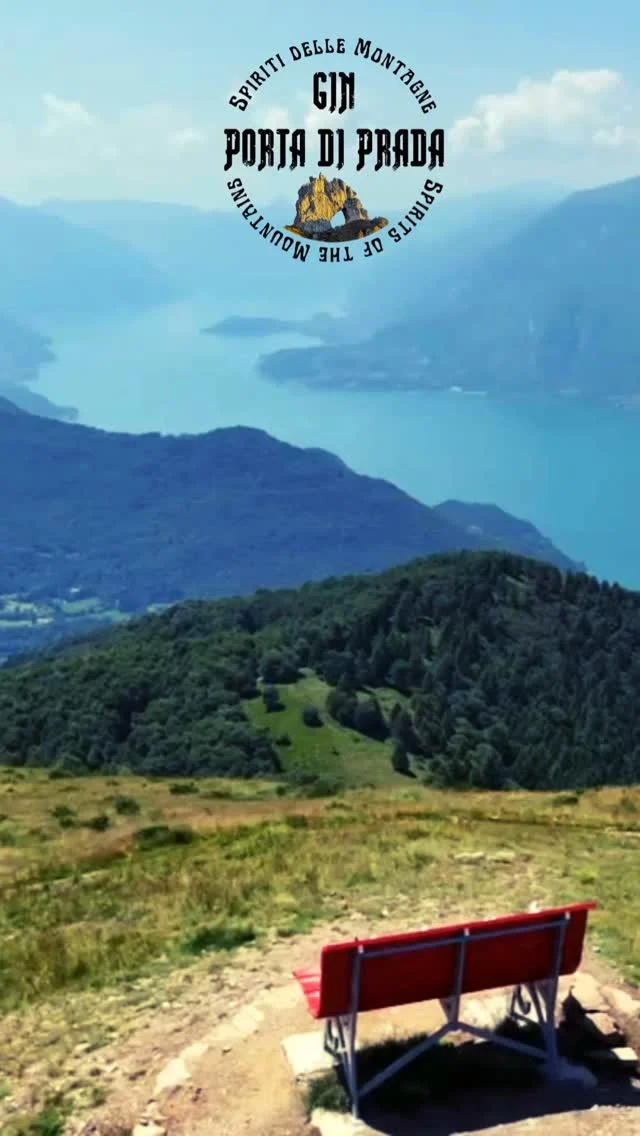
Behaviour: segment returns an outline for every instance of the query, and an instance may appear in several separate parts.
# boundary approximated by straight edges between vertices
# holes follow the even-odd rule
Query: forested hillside
[[[436,784],[535,788],[588,786],[640,781],[640,596],[581,574],[563,574],[553,566],[500,553],[463,553],[429,558],[376,576],[338,578],[292,591],[259,592],[250,599],[188,603],[0,672],[0,753],[7,764],[56,765],[76,772],[125,768],[149,774],[266,774],[279,772],[277,708],[301,673],[315,673],[328,685],[325,705],[304,707],[302,715],[309,739],[332,717],[345,728],[387,743],[387,758],[399,772],[411,772]],[[259,731],[244,711],[247,704],[261,696],[274,729]]]

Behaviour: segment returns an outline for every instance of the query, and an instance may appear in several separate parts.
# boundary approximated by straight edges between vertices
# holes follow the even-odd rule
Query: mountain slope
[[[264,302],[265,297],[273,297],[276,285],[280,314],[289,304],[300,303],[300,273],[292,273],[288,258],[274,255],[273,249],[257,237],[246,222],[234,211],[204,210],[189,206],[139,201],[77,201],[56,199],[45,202],[41,207],[43,214],[60,218],[126,244],[168,278],[181,296],[204,293],[224,296],[226,303],[246,304],[248,295],[252,302]],[[333,296],[322,273],[307,271],[305,279],[305,300],[311,304],[324,301],[329,293]],[[280,219],[275,211],[270,211],[270,219],[277,225],[289,220],[290,205]]]
[[[237,427],[195,436],[122,435],[25,415],[8,415],[0,411],[0,480],[11,488],[0,509],[0,546],[5,550],[0,568],[0,594],[20,591],[36,597],[64,595],[71,587],[119,604],[127,610],[140,610],[154,602],[170,602],[188,596],[217,596],[249,592],[258,587],[281,587],[343,573],[376,571],[415,556],[464,547],[494,547],[494,539],[470,533],[388,483],[356,474],[334,456],[319,450],[303,450],[281,442],[260,431]],[[548,547],[544,553],[566,568],[572,562]]]
[[[55,359],[50,347],[50,340],[18,322],[0,309],[0,388],[10,384],[23,383],[37,378],[39,367]]]
[[[313,382],[341,384],[346,376],[362,387],[380,385],[407,387],[483,389],[498,393],[570,393],[584,396],[615,397],[640,395],[640,329],[637,318],[640,302],[640,177],[572,195],[539,216],[497,248],[491,249],[474,265],[435,313],[428,304],[420,315],[377,334],[369,343],[350,348],[313,348],[275,353],[265,358],[264,371],[275,378],[301,377]]]
[[[299,767],[318,750],[314,738],[327,716],[366,738],[388,743],[395,767],[423,774],[433,783],[494,788],[552,788],[631,783],[640,779],[640,595],[530,560],[499,553],[460,553],[423,560],[374,576],[358,576],[307,585],[295,592],[258,592],[252,599],[188,603],[0,672],[0,760],[10,764],[58,764],[76,772],[125,769],[145,774],[270,774],[282,769],[276,739],[282,731],[275,682],[285,703],[302,672],[324,704],[304,707],[295,742]],[[259,691],[274,727],[264,733],[265,714],[255,712]]]
[[[169,300],[172,292],[166,278],[136,250],[99,232],[73,224],[33,207],[21,206],[0,197],[0,247],[2,251],[2,272],[0,276],[0,308],[16,319],[32,322],[64,318],[109,316],[119,311],[139,308]]]
[[[6,399],[32,413],[50,417],[71,420],[77,415],[73,408],[57,406],[41,395],[32,391],[27,384],[37,379],[42,366],[54,360],[49,339],[0,312],[0,398],[6,406]]]
[[[456,500],[448,500],[434,507],[434,512],[460,528],[469,535],[485,540],[494,547],[547,561],[568,569],[577,567],[566,559],[565,564],[548,538],[544,536],[529,522],[515,517],[492,504],[467,503]]]

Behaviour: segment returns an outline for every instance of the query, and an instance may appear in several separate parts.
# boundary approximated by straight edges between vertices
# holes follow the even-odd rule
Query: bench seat
[[[352,1097],[354,1115],[358,1115],[359,1099],[447,1034],[459,1030],[546,1060],[551,1073],[559,1067],[555,1031],[555,1010],[559,976],[574,973],[580,965],[588,915],[595,903],[580,903],[538,911],[327,945],[322,949],[319,966],[294,971],[313,1019],[325,1020],[325,1049],[341,1062]],[[356,1048],[358,1013],[439,999],[446,1016],[446,1025],[363,1087],[358,1086]],[[463,1021],[459,1015],[462,995],[508,987],[513,988],[510,1017],[525,1018],[533,1005],[542,1030],[544,1048],[497,1036]]]

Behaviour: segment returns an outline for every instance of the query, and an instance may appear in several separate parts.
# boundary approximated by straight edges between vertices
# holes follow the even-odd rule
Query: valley
[[[520,5],[517,21],[504,3],[323,7],[324,28],[304,27],[289,0],[265,10],[203,4],[4,5],[0,54],[0,887],[0,1136],[526,1136],[638,1136],[640,1121],[640,533],[634,508],[640,479],[640,107],[637,73],[640,8],[614,0],[606,5]]]

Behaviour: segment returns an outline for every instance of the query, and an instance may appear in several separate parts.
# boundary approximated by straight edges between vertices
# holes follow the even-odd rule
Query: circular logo
[[[229,104],[246,122],[224,129],[224,167],[226,186],[240,215],[263,240],[298,261],[317,260],[328,263],[343,263],[380,253],[408,237],[425,218],[444,188],[441,177],[445,154],[445,131],[434,124],[437,102],[424,78],[400,57],[360,37],[353,45],[339,37],[293,44],[263,61],[228,99]],[[348,125],[370,114],[381,80],[403,85],[408,97],[399,125]],[[390,177],[407,179],[407,174],[415,178],[399,217],[381,215],[385,194],[390,194]],[[296,64],[296,78],[303,81],[291,106],[266,100],[264,88],[271,92],[283,72],[291,72]],[[280,199],[291,200],[291,221],[279,226],[264,215],[258,204],[275,185]],[[378,105],[404,106],[387,91]],[[306,103],[306,113],[300,111],[300,96]]]

